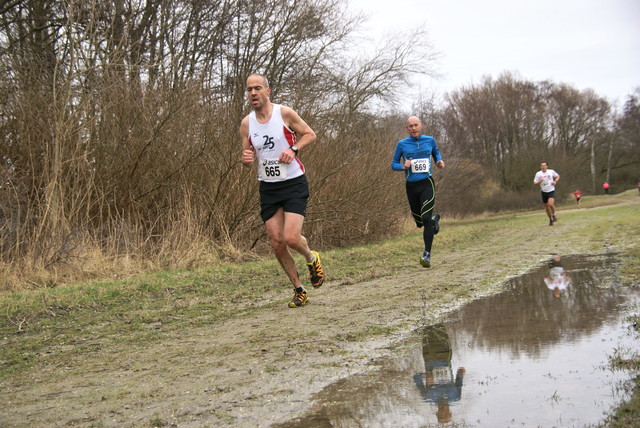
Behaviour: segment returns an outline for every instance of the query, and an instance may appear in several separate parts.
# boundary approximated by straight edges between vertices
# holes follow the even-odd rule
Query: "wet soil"
[[[314,396],[316,408],[297,418],[271,428],[348,427],[354,426],[420,428],[450,423],[457,427],[581,427],[596,426],[610,409],[628,398],[628,388],[637,371],[611,369],[611,358],[631,358],[640,352],[640,342],[630,317],[640,309],[640,287],[621,287],[612,268],[617,264],[616,256],[578,256],[553,259],[534,270],[508,281],[504,292],[474,301],[447,315],[443,321],[417,330],[415,335],[398,346],[398,355],[380,359],[377,369],[339,380]]]
[[[289,309],[286,304],[290,297],[288,289],[274,299],[265,299],[250,308],[240,308],[234,316],[210,324],[193,326],[182,330],[167,328],[160,323],[148,328],[161,339],[146,342],[140,346],[109,344],[88,332],[77,332],[87,352],[64,363],[36,365],[26,373],[1,381],[0,427],[45,426],[127,427],[164,426],[195,427],[265,427],[304,415],[314,406],[313,395],[334,381],[375,368],[377,358],[393,353],[393,344],[403,340],[417,328],[434,322],[443,314],[479,297],[494,294],[503,288],[505,279],[524,273],[555,254],[604,254],[637,245],[637,239],[629,233],[629,226],[622,228],[613,223],[599,225],[598,230],[585,232],[591,223],[586,216],[563,222],[562,215],[556,227],[547,227],[543,213],[538,212],[521,215],[539,217],[541,224],[516,230],[510,227],[510,217],[501,217],[504,227],[469,237],[474,240],[442,248],[437,241],[447,234],[445,220],[435,242],[432,268],[424,269],[418,264],[395,276],[359,283],[341,283],[331,280],[331,260],[323,260],[329,277],[323,287],[310,293],[310,303],[303,308]]]

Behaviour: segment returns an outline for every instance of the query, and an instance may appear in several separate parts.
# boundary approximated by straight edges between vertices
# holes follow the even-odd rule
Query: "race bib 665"
[[[278,159],[262,159],[260,163],[261,172],[261,176],[265,179],[274,180],[282,180],[286,179],[287,165],[283,163],[280,163]]]

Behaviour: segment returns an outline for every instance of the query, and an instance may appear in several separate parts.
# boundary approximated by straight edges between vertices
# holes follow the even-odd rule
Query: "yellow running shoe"
[[[313,262],[307,264],[310,274],[311,285],[315,288],[322,286],[325,278],[324,272],[322,267],[319,253],[315,251],[312,251],[315,257]]]
[[[288,304],[289,308],[294,308],[304,306],[308,301],[308,296],[305,290],[298,292],[294,287],[294,295],[292,299]]]

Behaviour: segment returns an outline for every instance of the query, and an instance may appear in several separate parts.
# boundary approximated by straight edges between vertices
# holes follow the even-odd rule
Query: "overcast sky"
[[[440,94],[471,84],[479,84],[483,75],[498,77],[503,71],[509,71],[526,80],[535,81],[550,80],[557,83],[567,83],[580,90],[589,88],[620,106],[640,83],[640,0],[347,0],[350,9],[372,15],[365,28],[373,38],[378,38],[386,33],[424,25],[434,46],[442,55],[435,66],[443,76],[441,80],[425,79],[420,82],[421,90],[426,93],[435,91]]]

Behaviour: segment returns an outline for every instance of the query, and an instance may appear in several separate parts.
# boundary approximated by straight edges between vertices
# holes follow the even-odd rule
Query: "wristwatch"
[[[291,146],[290,147],[290,148],[294,153],[297,157],[299,150],[297,147],[298,146],[293,145]]]

